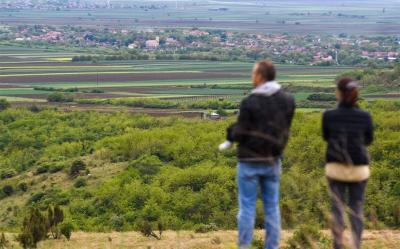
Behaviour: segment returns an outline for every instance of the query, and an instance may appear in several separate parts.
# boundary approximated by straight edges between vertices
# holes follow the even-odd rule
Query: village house
[[[165,45],[166,44],[168,46],[177,46],[179,45],[179,41],[175,40],[177,39],[171,38],[167,38],[166,41]]]
[[[159,37],[155,37],[157,38],[154,40],[147,40],[145,43],[146,48],[149,49],[154,49],[158,48],[160,44],[159,41]]]
[[[134,49],[138,48],[138,44],[136,43],[132,43],[128,45],[128,49]]]

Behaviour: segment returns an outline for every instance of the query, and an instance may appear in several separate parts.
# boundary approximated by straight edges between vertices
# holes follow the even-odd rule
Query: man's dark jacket
[[[274,163],[281,157],[288,140],[289,132],[295,108],[295,103],[294,98],[280,89],[271,95],[259,93],[253,93],[243,100],[240,107],[240,111],[237,123],[228,128],[228,132],[227,139],[232,142],[238,142],[238,147],[237,154],[239,161],[252,162],[257,162]]]
[[[323,116],[322,126],[323,128],[323,137],[328,143],[326,158],[327,162],[334,162],[353,165],[369,165],[369,155],[366,146],[372,143],[373,139],[373,128],[372,119],[369,113],[356,107],[349,106],[341,103],[338,108],[326,111]]]

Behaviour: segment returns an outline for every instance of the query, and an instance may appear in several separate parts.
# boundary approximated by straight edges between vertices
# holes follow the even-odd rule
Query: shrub
[[[80,171],[85,170],[86,168],[86,163],[79,159],[77,160],[75,160],[72,164],[70,168],[70,173],[69,173],[71,177],[77,177],[75,176],[79,175]]]
[[[31,197],[28,201],[29,204],[31,204],[39,202],[45,195],[45,193],[41,192],[37,192],[39,193],[36,193],[33,195]]]
[[[28,189],[28,184],[24,182],[22,182],[18,184],[18,189],[23,192],[26,192]]]
[[[251,245],[252,245],[252,248],[257,249],[264,249],[264,242],[262,238],[256,236],[255,238],[254,236],[254,238]]]
[[[216,236],[212,238],[211,243],[216,245],[220,245],[222,242],[221,238],[217,236]]]
[[[9,248],[9,241],[5,238],[5,234],[3,233],[2,232],[0,239],[0,249],[4,249]]]
[[[1,172],[0,177],[2,179],[6,179],[14,177],[16,174],[17,173],[13,170],[5,170]]]
[[[7,196],[11,196],[14,192],[14,188],[10,185],[5,185],[2,190],[3,190],[3,193]]]
[[[52,164],[54,165],[50,165],[49,170],[50,173],[55,173],[60,171],[64,169],[64,165],[62,164]]]
[[[48,102],[73,102],[74,100],[74,99],[71,95],[62,93],[60,92],[57,92],[49,94],[47,98]]]
[[[41,110],[38,106],[34,104],[35,105],[32,105],[28,108],[31,112],[36,113],[40,112]]]
[[[144,155],[142,156],[136,160],[132,161],[129,165],[133,168],[137,169],[140,175],[146,176],[149,175],[154,175],[158,173],[163,164],[157,156],[151,155]]]
[[[142,221],[144,222],[141,222],[139,226],[140,226],[139,229],[142,234],[143,235],[147,237],[153,237],[157,239],[157,240],[161,240],[163,231],[163,224],[160,222],[157,223],[158,235],[157,233],[153,231],[153,227],[151,223],[147,221]]]
[[[44,166],[39,166],[36,170],[35,174],[38,175],[46,173],[49,171],[49,165],[42,165]]]
[[[82,178],[78,178],[74,184],[75,189],[76,188],[80,188],[83,187],[87,185],[86,179]]]
[[[222,107],[219,107],[217,111],[217,115],[218,114],[222,117],[228,116],[227,110],[226,112]]]
[[[300,225],[294,232],[292,237],[288,240],[287,245],[284,249],[314,249],[312,248],[329,249],[331,244],[331,243],[327,236],[321,233],[317,225]]]
[[[60,227],[60,230],[61,234],[67,238],[67,240],[71,240],[70,239],[73,229],[73,225],[70,223],[62,223]]]
[[[310,94],[307,98],[307,100],[314,101],[336,101],[336,96],[334,94],[326,93],[316,93],[314,94]]]
[[[122,231],[125,223],[125,221],[123,217],[117,215],[113,215],[110,219],[110,223],[112,228],[117,231]]]
[[[198,233],[207,233],[213,231],[217,231],[218,229],[218,228],[215,223],[212,223],[208,224],[201,224],[196,226],[195,228],[195,232]]]
[[[10,103],[5,99],[0,99],[0,111],[3,111],[9,108],[10,107]]]

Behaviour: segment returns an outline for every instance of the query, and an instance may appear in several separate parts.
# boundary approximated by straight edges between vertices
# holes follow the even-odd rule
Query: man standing
[[[260,186],[262,199],[264,206],[266,236],[265,249],[275,249],[279,247],[281,223],[279,205],[279,191],[282,153],[288,141],[289,131],[294,113],[295,105],[293,97],[283,91],[280,84],[275,81],[276,73],[274,65],[268,61],[260,61],[253,67],[252,79],[254,88],[250,95],[242,101],[237,122],[228,128],[227,141],[219,146],[221,150],[229,147],[232,142],[238,142],[237,156],[239,160],[237,174],[239,201],[238,226],[239,234],[238,243],[240,248],[249,248],[252,240],[255,221],[256,205],[258,186]]]

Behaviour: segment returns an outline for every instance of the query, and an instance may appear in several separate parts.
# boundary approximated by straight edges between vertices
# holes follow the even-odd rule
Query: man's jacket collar
[[[271,96],[278,92],[282,87],[278,82],[274,81],[268,81],[270,82],[265,82],[265,83],[252,90],[251,94],[256,94],[260,95]]]

